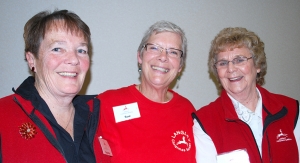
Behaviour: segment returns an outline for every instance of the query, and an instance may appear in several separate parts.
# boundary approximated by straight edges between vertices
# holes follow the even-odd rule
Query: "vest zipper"
[[[258,145],[257,144],[253,133],[249,125],[243,121],[239,119],[238,120],[226,119],[226,121],[231,122],[238,122],[238,121],[246,125],[250,131],[251,134],[255,144],[257,150],[260,157],[260,162],[262,163],[263,161],[262,160],[262,156],[259,151]]]
[[[268,133],[266,130],[266,134],[268,145],[268,152],[270,163],[274,162],[272,160],[271,153],[270,148],[271,150],[270,145],[271,145],[270,142],[268,135]]]

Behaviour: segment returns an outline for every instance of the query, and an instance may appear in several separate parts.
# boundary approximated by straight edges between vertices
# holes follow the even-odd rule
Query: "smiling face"
[[[232,64],[234,63],[230,62],[227,68],[219,69],[217,69],[217,73],[220,81],[223,87],[226,91],[228,93],[236,99],[238,99],[234,97],[248,96],[247,95],[254,91],[256,91],[256,76],[260,71],[260,69],[255,67],[253,60],[254,59],[249,59],[245,65],[238,66]],[[217,61],[224,60],[233,61],[231,60],[239,56],[244,56],[248,58],[252,56],[248,48],[243,47],[241,48],[236,48],[231,51],[229,50],[222,52],[220,52],[217,56]]]
[[[165,50],[162,51],[160,55],[152,54],[148,52],[144,48],[142,57],[138,52],[138,61],[142,66],[141,80],[144,84],[152,86],[159,88],[167,88],[177,75],[177,73],[181,71],[181,67],[180,64],[181,58],[176,58],[168,57]],[[181,45],[182,43],[180,35],[170,32],[162,32],[160,33],[156,33],[152,34],[147,43],[155,44],[160,46],[164,48],[170,48],[181,49]]]
[[[85,76],[89,68],[90,62],[88,51],[88,44],[84,37],[82,33],[72,33],[64,29],[62,22],[58,22],[51,26],[55,28],[50,27],[45,34],[44,38],[41,42],[39,50],[38,58],[35,58],[33,54],[29,52],[26,53],[26,57],[30,68],[35,66],[35,85],[41,96],[44,94],[50,94],[53,96],[75,96],[80,90],[84,82]]]

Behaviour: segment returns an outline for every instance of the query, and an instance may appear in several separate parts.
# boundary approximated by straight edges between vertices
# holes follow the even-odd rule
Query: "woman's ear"
[[[182,66],[181,66],[178,71],[179,74],[182,70]]]
[[[261,69],[260,68],[256,68],[258,74],[259,72],[260,74]]]
[[[26,59],[28,63],[29,69],[34,72],[35,72],[35,56],[30,52],[26,52],[26,56],[25,54],[26,58]]]
[[[140,52],[137,52],[137,59],[139,64],[142,64],[142,56]]]

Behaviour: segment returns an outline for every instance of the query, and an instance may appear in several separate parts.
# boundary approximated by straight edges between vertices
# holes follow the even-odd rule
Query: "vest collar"
[[[267,110],[268,113],[273,115],[280,112],[284,107],[283,103],[274,98],[269,91],[258,85],[256,85],[256,86],[259,91],[261,95],[263,107],[263,110]],[[225,90],[222,90],[221,95],[221,99],[222,105],[224,110],[225,118],[229,120],[239,120],[239,119],[236,112],[234,108],[234,106],[230,98]]]

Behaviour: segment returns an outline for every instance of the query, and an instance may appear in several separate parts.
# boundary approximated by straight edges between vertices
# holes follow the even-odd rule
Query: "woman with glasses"
[[[97,141],[94,141],[94,148],[96,157],[101,154],[100,148],[106,148],[105,153],[111,156],[112,163],[153,163],[157,162],[170,163],[178,162],[191,163],[195,162],[195,150],[192,131],[193,121],[190,114],[195,111],[190,101],[170,89],[170,85],[179,75],[184,65],[186,58],[187,41],[184,33],[182,29],[173,23],[165,21],[159,21],[150,27],[146,32],[140,44],[137,54],[138,70],[140,74],[141,83],[132,85],[115,90],[109,90],[97,96],[101,101],[101,121],[96,135]]]
[[[299,159],[297,143],[300,137],[300,127],[298,123],[299,105],[298,101],[286,96],[272,93],[261,87],[264,83],[264,77],[267,69],[266,58],[264,50],[264,44],[256,34],[244,28],[225,28],[219,32],[212,42],[209,54],[209,66],[210,70],[217,78],[222,89],[220,97],[208,105],[203,107],[194,114],[194,125],[193,129],[196,147],[196,156],[197,162],[207,162],[211,163],[218,162],[235,162],[268,163],[266,162],[279,163],[285,162],[294,163],[298,163]]]

